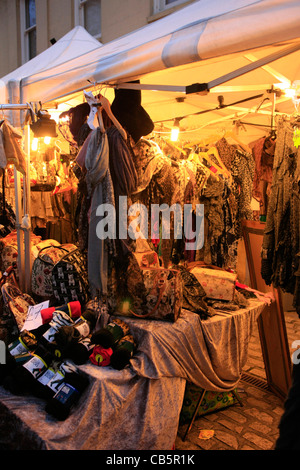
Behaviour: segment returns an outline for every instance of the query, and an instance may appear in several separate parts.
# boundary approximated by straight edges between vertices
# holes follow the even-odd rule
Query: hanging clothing
[[[133,193],[137,193],[142,191],[148,187],[153,176],[157,171],[159,171],[165,162],[164,160],[164,156],[157,148],[152,142],[145,139],[141,139],[133,146],[134,156],[134,164],[136,169],[137,175],[137,185],[136,189]]]
[[[254,174],[255,166],[252,154],[250,153],[243,152],[237,149],[232,164],[231,171],[233,179],[233,193],[237,202],[236,227],[236,235],[238,239],[242,237],[241,221],[245,219],[248,220],[253,220],[253,211],[251,207]]]
[[[277,131],[277,139],[274,160],[272,186],[267,215],[262,247],[262,253],[261,274],[267,285],[272,283],[274,287],[280,287],[284,291],[294,295],[294,306],[300,316],[300,203],[300,149],[295,147],[293,141],[293,127],[287,120],[282,119],[278,122]]]
[[[109,169],[109,148],[107,134],[101,132],[100,127],[92,131],[91,136],[87,150],[85,160],[87,191],[88,195],[91,199],[91,205],[88,240],[88,274],[91,294],[94,299],[99,294],[107,295],[108,255],[113,253],[113,240],[109,238],[104,240],[97,237],[97,224],[101,219],[96,213],[98,207],[102,204],[112,204],[114,207],[114,196],[112,182]]]
[[[0,147],[0,160],[4,165],[6,157],[6,163],[15,165],[16,169],[24,175],[26,174],[26,159],[25,154],[21,146],[22,134],[20,133],[12,126],[5,120],[4,120],[0,128],[2,134],[3,148]],[[3,155],[3,149],[5,155]]]
[[[251,207],[251,203],[253,192],[253,183],[255,168],[255,163],[252,154],[240,149],[236,146],[228,143],[226,139],[223,136],[215,145],[223,162],[232,175],[233,180],[232,187],[232,194],[230,198],[230,203],[232,210],[235,215],[235,232],[237,239],[242,237],[241,221],[244,219],[253,220],[253,212]]]
[[[273,164],[276,141],[268,137],[262,137],[252,144],[252,152],[255,163],[255,171],[253,183],[253,197],[259,201],[260,205],[260,215],[266,215],[267,213],[268,200],[271,190],[272,176]]]
[[[5,169],[7,165],[7,160],[4,147],[4,142],[2,125],[4,122],[4,120],[3,119],[0,123],[0,168]]]

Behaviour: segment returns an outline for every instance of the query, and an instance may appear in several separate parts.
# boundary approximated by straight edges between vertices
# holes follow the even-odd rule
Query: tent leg
[[[14,166],[14,176],[15,198],[16,225],[17,234],[18,252],[18,261],[19,283],[19,287],[23,292],[25,287],[24,272],[25,274],[24,263],[25,256],[24,249],[24,235],[23,231],[21,227],[22,219],[22,204],[21,189],[20,174]]]
[[[25,132],[25,152],[27,156],[26,163],[26,184],[23,186],[26,188],[26,192],[24,200],[24,205],[26,222],[23,223],[24,237],[25,263],[24,264],[25,271],[24,288],[26,293],[30,295],[31,289],[31,272],[32,268],[31,249],[31,237],[30,206],[30,197],[31,199],[30,190],[30,126],[27,124]]]

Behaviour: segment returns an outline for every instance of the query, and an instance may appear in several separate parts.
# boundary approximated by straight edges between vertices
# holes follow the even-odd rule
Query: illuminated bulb
[[[44,143],[47,145],[49,145],[51,141],[51,137],[46,136],[45,138],[44,136]]]
[[[173,126],[171,130],[171,141],[175,142],[176,141],[178,140],[179,132],[179,120],[175,118]]]
[[[69,116],[67,115],[61,118],[62,123],[63,122],[68,122],[69,120]]]
[[[32,151],[37,151],[38,147],[38,138],[34,138],[32,141],[32,143],[31,147]]]
[[[297,94],[295,89],[291,88],[287,88],[289,89],[285,89],[284,92],[285,96],[289,97],[290,98],[295,98]]]

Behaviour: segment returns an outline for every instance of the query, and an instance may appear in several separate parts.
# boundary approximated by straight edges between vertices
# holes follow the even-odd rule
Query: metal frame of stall
[[[32,266],[31,253],[31,235],[30,212],[30,126],[26,124],[24,135],[25,139],[24,146],[24,151],[26,155],[26,174],[23,180],[23,190],[22,192],[21,178],[20,174],[14,165],[14,179],[15,201],[16,229],[17,233],[18,253],[19,287],[23,292],[30,293],[31,289],[31,270]],[[22,111],[31,109],[31,105],[27,103],[25,104],[1,104],[0,107],[1,111]],[[12,112],[12,124],[14,127],[15,120]]]

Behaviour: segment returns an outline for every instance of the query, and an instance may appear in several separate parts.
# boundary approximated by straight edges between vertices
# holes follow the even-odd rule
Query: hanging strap
[[[5,169],[2,169],[2,197],[3,201],[2,210],[2,214],[5,215],[6,213],[6,209],[5,192]]]
[[[140,315],[130,310],[130,313],[134,316],[140,318],[146,318],[150,317],[155,313],[159,306],[160,305],[164,290],[165,292],[165,285],[160,288],[160,290],[159,295],[155,307],[154,305],[153,309],[145,314]]]

